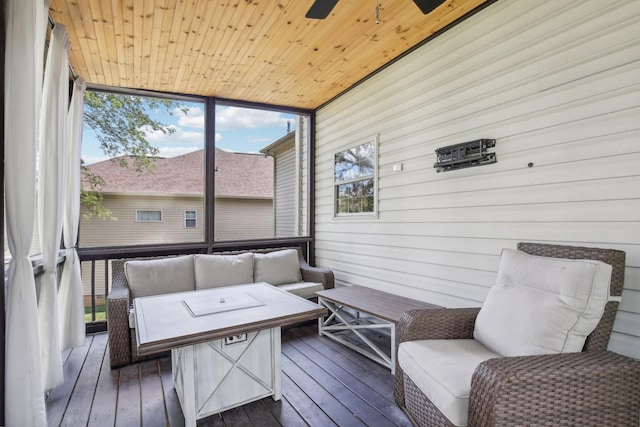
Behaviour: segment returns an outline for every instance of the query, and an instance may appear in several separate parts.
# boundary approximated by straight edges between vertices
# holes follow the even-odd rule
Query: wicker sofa
[[[137,354],[136,332],[131,314],[132,301],[136,297],[222,286],[263,281],[274,284],[301,297],[312,298],[315,290],[334,288],[334,275],[330,269],[310,266],[304,259],[301,249],[297,248],[277,248],[246,251],[231,251],[209,255],[193,255],[169,257],[134,259],[118,259],[112,261],[112,289],[107,298],[107,316],[108,336],[111,368],[120,367],[144,359]],[[176,276],[176,271],[182,269],[181,276]],[[171,280],[172,276],[181,278],[178,280]],[[160,355],[151,355],[143,358],[156,357]],[[150,268],[157,271],[149,272]]]
[[[595,329],[586,339],[582,351],[528,356],[490,358],[478,365],[473,372],[468,400],[468,420],[454,423],[433,402],[418,384],[422,378],[413,380],[397,362],[394,395],[397,402],[408,414],[417,426],[514,426],[525,425],[548,426],[638,426],[640,413],[640,362],[606,350],[611,332],[624,282],[625,252],[615,250],[528,243],[519,243],[518,249],[528,254],[554,258],[599,260],[612,266],[610,292],[613,297],[604,306],[604,312]],[[457,340],[462,341],[474,338],[474,329],[480,308],[460,308],[454,309],[413,310],[404,313],[397,327],[397,339],[398,347],[405,343],[421,340]]]

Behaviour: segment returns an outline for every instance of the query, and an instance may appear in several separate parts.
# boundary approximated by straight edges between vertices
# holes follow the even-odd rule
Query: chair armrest
[[[113,287],[107,298],[107,304],[106,308],[107,314],[107,321],[110,361],[111,368],[128,365],[131,361],[129,328],[128,315],[130,303],[129,293],[129,289],[125,287]]]
[[[517,357],[508,357],[491,359],[480,364],[472,376],[469,416],[469,426],[508,426],[529,424],[534,420],[541,425],[640,425],[640,362],[608,351],[589,352]]]
[[[334,288],[334,274],[332,270],[328,268],[322,267],[313,267],[305,263],[301,263],[300,268],[303,281],[308,282],[322,283],[325,289]]]
[[[404,312],[399,321],[396,327],[397,341],[398,344],[405,341],[410,341],[426,339],[459,339],[472,338],[475,321],[480,308],[439,308],[437,309],[415,309]]]
[[[472,338],[476,318],[480,308],[437,308],[433,309],[413,309],[404,312],[396,326],[396,355],[400,342],[429,339],[459,339]],[[404,386],[404,374],[396,358],[396,367],[394,385],[394,397],[399,406],[405,407]]]

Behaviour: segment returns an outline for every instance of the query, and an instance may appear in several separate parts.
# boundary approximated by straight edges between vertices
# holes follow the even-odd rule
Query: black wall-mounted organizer
[[[457,144],[436,149],[437,161],[434,165],[438,173],[441,172],[489,164],[497,162],[497,158],[495,153],[487,153],[487,148],[495,147],[495,139],[478,139],[478,140]]]

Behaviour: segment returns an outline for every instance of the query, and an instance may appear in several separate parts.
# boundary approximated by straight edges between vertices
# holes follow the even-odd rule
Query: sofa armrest
[[[400,342],[429,339],[459,339],[472,338],[476,318],[480,308],[436,308],[432,309],[414,309],[404,312],[396,326],[396,355]],[[396,367],[394,385],[394,397],[399,406],[405,407],[404,388],[404,374],[396,359]]]
[[[608,351],[589,352],[517,357],[507,357],[491,359],[480,364],[472,376],[469,416],[469,426],[508,426],[529,424],[533,420],[542,425],[640,425],[640,362]]]
[[[312,267],[305,263],[301,263],[300,268],[303,281],[308,282],[322,283],[325,289],[334,288],[334,275],[333,271],[328,268],[322,267]]]
[[[107,298],[107,307],[106,305],[109,349],[110,355],[110,362],[111,368],[128,365],[131,361],[129,326],[128,315],[130,303],[129,289],[125,287],[113,287]]]

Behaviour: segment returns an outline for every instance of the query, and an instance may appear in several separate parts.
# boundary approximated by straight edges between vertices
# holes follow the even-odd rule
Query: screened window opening
[[[227,105],[221,103],[216,105],[215,128],[217,135],[215,157],[214,240],[220,241],[244,240],[301,236],[307,234],[306,221],[303,212],[307,205],[306,194],[303,190],[308,182],[306,161],[309,132],[309,117],[285,112]]]
[[[85,94],[84,124],[82,144],[82,187],[79,244],[81,248],[139,245],[196,243],[205,241],[204,228],[198,224],[194,227],[186,226],[185,211],[196,211],[199,219],[205,216],[205,141],[204,128],[206,107],[202,100],[181,98],[175,99],[153,97],[142,94],[105,92],[97,90],[87,90]]]

